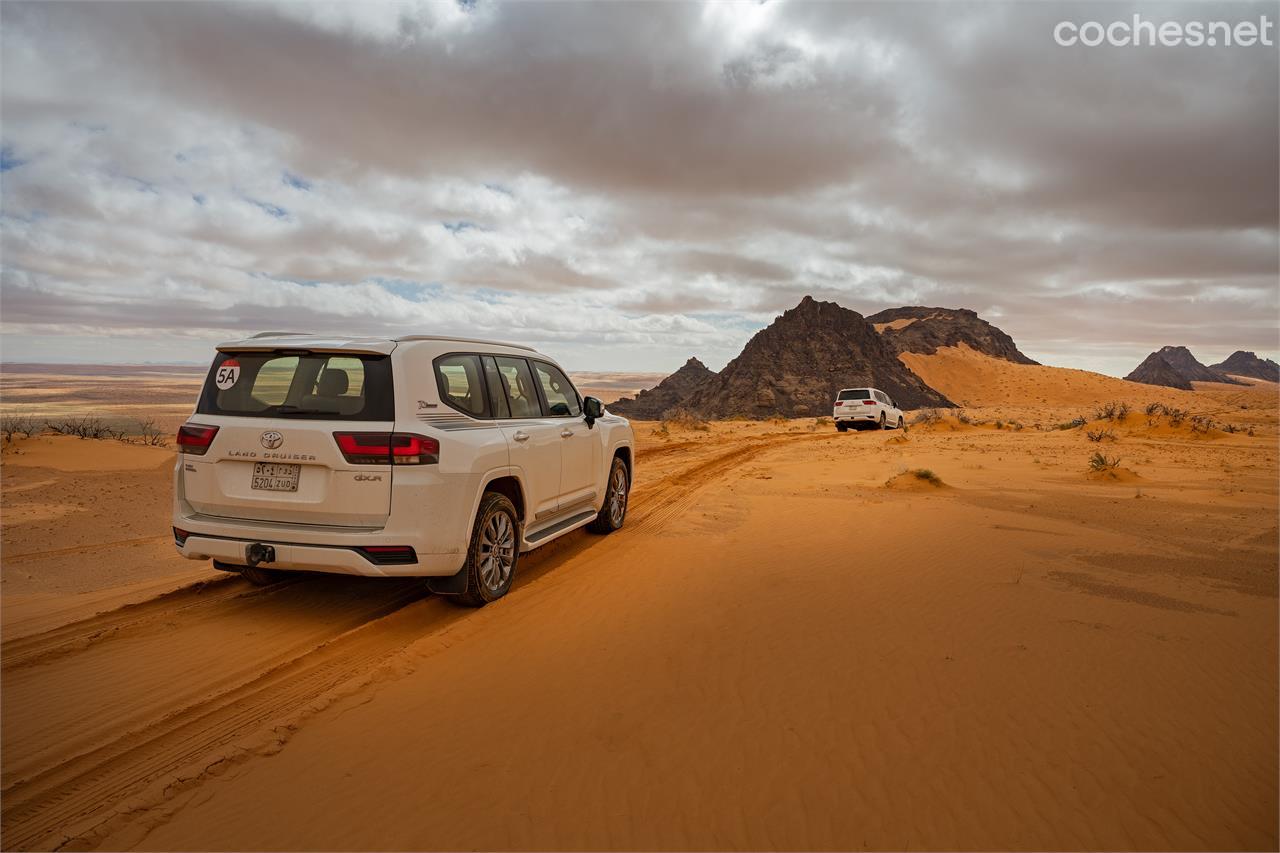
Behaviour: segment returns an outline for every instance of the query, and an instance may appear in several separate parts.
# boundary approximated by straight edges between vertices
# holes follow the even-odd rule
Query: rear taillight
[[[334,438],[348,463],[355,464],[436,464],[439,460],[439,442],[433,438],[407,433],[347,432],[334,432]]]
[[[844,405],[843,401],[836,400],[835,405],[837,407]]]
[[[175,527],[172,528],[175,542],[178,546],[184,546],[186,541],[190,534],[188,531]]]
[[[193,455],[204,455],[211,445],[220,427],[187,423],[180,427],[177,434],[177,443],[181,452]]]
[[[873,400],[863,400],[864,405],[875,405],[877,401]]]

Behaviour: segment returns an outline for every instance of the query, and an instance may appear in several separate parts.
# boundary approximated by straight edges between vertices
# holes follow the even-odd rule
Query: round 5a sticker
[[[220,390],[227,390],[234,386],[238,380],[240,373],[240,363],[234,359],[228,359],[219,366],[215,375],[215,381],[216,387]]]

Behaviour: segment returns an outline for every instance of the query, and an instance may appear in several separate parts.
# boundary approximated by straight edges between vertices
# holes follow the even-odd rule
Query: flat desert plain
[[[303,575],[264,589],[175,557],[168,534],[172,450],[48,435],[14,440],[3,457],[2,825],[4,849],[292,850],[305,849],[1277,849],[1277,386],[1266,383],[1173,391],[1057,368],[1011,365],[958,349],[904,358],[928,382],[964,405],[903,431],[837,433],[828,420],[639,423],[636,482],[626,528],[606,538],[578,532],[522,559],[512,594],[484,610],[462,610],[408,582]],[[1109,401],[1129,404],[1125,417],[1093,417]],[[1095,451],[1117,464],[1091,472]]]

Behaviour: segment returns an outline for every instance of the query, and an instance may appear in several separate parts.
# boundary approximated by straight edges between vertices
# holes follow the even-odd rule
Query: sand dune
[[[979,353],[962,344],[957,347],[942,347],[933,355],[903,353],[899,358],[927,383],[961,405],[972,407],[1012,406],[1087,407],[1115,400],[1137,405],[1149,402],[1161,402],[1193,409],[1222,404],[1254,403],[1260,407],[1275,409],[1278,390],[1275,384],[1256,380],[1247,388],[1216,383],[1195,383],[1196,391],[1191,392],[1157,386],[1149,386],[1079,369],[1016,364]]]
[[[3,455],[0,825],[6,849],[1063,849],[1275,849],[1277,845],[1277,536],[1276,406],[1273,389],[1253,385],[1154,393],[1116,380],[941,351],[921,366],[971,407],[906,431],[838,433],[823,419],[636,425],[640,449],[628,526],[609,538],[579,532],[523,559],[511,596],[478,612],[455,608],[411,582],[303,576],[264,589],[175,557],[168,532],[170,450],[60,437],[21,439]],[[1241,428],[1192,430],[1189,419],[1139,409],[1155,399]],[[1133,401],[1128,417],[1051,428],[1114,398]],[[1090,472],[1089,456],[1100,450],[1117,463],[1108,473]]]

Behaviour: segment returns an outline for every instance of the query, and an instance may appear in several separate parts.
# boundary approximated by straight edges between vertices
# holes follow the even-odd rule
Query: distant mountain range
[[[1191,390],[1193,382],[1214,382],[1232,384],[1244,384],[1232,378],[1220,370],[1209,368],[1195,358],[1188,348],[1181,346],[1165,346],[1150,355],[1124,379],[1138,383]]]
[[[1249,377],[1274,382],[1280,382],[1280,364],[1270,359],[1259,358],[1253,351],[1236,351],[1224,361],[1210,366],[1214,370],[1226,374]]]
[[[938,347],[964,344],[983,354],[1021,364],[1037,364],[1020,351],[1010,336],[966,309],[906,307],[883,311],[868,318],[832,302],[821,302],[808,296],[751,339],[737,358],[716,374],[694,358],[654,388],[610,404],[609,409],[638,419],[659,419],[679,408],[707,418],[827,415],[837,392],[846,387],[872,386],[885,391],[905,409],[952,405],[951,401],[907,368],[897,356],[904,352],[935,353]]]

